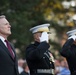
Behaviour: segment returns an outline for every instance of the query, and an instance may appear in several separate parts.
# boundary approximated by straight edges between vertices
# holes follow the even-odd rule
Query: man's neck
[[[3,38],[7,40],[7,36],[5,35],[1,35],[0,33],[0,36],[4,37]]]

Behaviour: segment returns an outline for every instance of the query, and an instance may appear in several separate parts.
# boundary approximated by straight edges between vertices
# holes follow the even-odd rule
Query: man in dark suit
[[[76,75],[76,29],[74,30],[72,30],[67,32],[68,38],[68,39],[65,43],[60,51],[61,55],[66,58],[66,59],[68,63],[71,74],[72,75]]]
[[[54,60],[51,52],[48,50],[50,46],[49,44],[48,33],[49,31],[48,26],[51,24],[42,24],[44,25],[40,25],[32,28],[29,30],[32,31],[34,38],[35,41],[34,44],[30,44],[26,49],[26,57],[27,63],[29,67],[30,71],[30,75],[54,75]]]
[[[14,50],[14,47],[7,41],[7,37],[11,34],[11,26],[5,17],[6,16],[1,15],[3,16],[0,16],[0,75],[19,75],[18,72],[18,67],[16,58],[16,54]]]

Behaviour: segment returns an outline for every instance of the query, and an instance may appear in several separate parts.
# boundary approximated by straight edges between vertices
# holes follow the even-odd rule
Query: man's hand
[[[42,37],[38,37],[40,38],[40,42],[46,41],[47,43],[48,41],[48,36],[47,32],[43,32],[41,36]]]
[[[75,42],[76,38],[76,35],[73,35],[67,39],[71,39],[72,38]]]

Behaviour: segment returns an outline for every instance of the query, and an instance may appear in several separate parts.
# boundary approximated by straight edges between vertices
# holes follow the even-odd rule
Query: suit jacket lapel
[[[8,49],[1,40],[0,38],[0,44],[4,51],[6,51],[6,52],[13,60],[12,56],[11,56],[9,51],[8,50]]]

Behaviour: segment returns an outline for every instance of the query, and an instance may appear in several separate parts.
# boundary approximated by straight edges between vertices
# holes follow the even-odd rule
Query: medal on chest
[[[55,62],[53,55],[49,52],[47,52],[43,53],[49,58],[50,62],[51,64],[51,62]]]
[[[49,57],[50,61],[55,62],[53,55],[49,52],[50,58]]]

